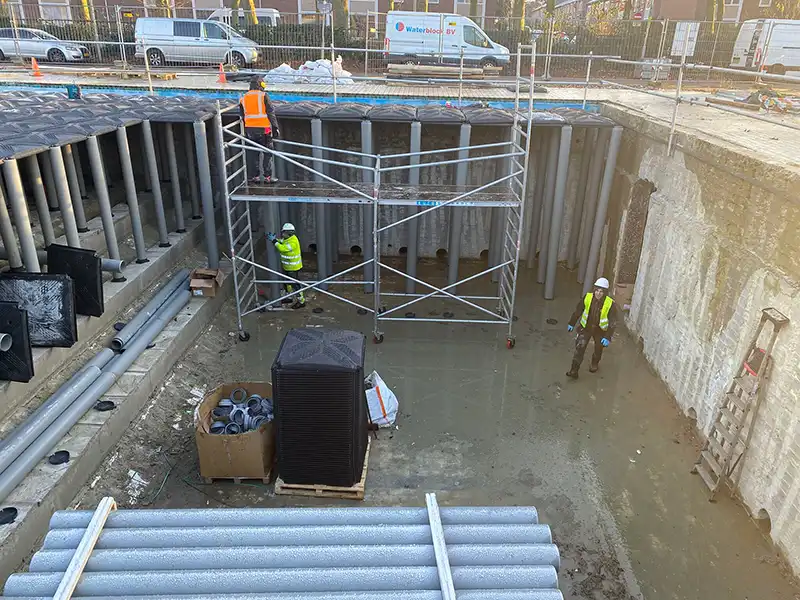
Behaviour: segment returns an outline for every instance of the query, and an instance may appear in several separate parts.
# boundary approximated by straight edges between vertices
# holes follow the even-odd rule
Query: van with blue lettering
[[[391,11],[387,13],[385,48],[389,62],[411,64],[440,64],[459,65],[463,51],[464,65],[487,67],[504,66],[510,62],[509,49],[492,41],[480,27],[467,17],[455,14],[400,11]]]

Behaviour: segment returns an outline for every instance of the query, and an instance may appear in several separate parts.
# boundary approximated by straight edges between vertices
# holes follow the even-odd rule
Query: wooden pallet
[[[331,486],[320,484],[291,484],[285,483],[279,475],[275,483],[274,491],[276,495],[288,495],[325,498],[333,498],[364,501],[365,487],[371,442],[369,437],[360,481],[350,487]]]
[[[268,484],[270,483],[271,473],[262,478],[256,477],[204,477],[205,484],[211,484],[217,481],[231,481],[235,484],[239,484],[248,482]]]

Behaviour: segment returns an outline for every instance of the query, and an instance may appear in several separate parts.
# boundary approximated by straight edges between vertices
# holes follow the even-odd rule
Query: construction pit
[[[378,506],[419,506],[425,492],[435,492],[442,506],[536,506],[560,551],[559,587],[565,598],[796,598],[800,592],[793,575],[800,561],[797,528],[794,444],[797,345],[791,333],[797,318],[796,288],[800,275],[797,242],[799,175],[796,153],[800,137],[791,129],[687,107],[673,137],[662,101],[638,96],[593,99],[601,116],[621,129],[618,157],[609,175],[608,203],[595,272],[612,280],[612,293],[625,308],[623,320],[596,373],[588,373],[588,356],[577,382],[566,378],[575,342],[566,325],[591,276],[578,283],[579,265],[570,265],[570,228],[584,219],[576,216],[583,135],[575,135],[570,153],[552,299],[545,299],[547,270],[542,271],[526,231],[522,233],[513,311],[505,323],[446,322],[481,320],[482,312],[451,297],[420,301],[405,322],[380,322],[381,343],[374,345],[377,317],[318,290],[307,290],[305,310],[254,311],[238,319],[222,197],[216,199],[216,235],[226,279],[220,295],[190,309],[193,325],[184,334],[165,330],[152,351],[109,392],[121,408],[109,418],[90,411],[54,449],[89,448],[64,466],[38,466],[4,502],[3,507],[40,495],[16,523],[4,526],[3,577],[17,570],[38,545],[53,509],[94,509],[103,497],[113,496],[121,508],[194,508],[352,505],[352,501],[275,495],[273,483],[206,481],[199,475],[193,421],[196,404],[216,385],[238,381],[270,381],[270,369],[284,334],[292,328],[336,328],[360,331],[370,340],[364,372],[378,371],[401,402],[395,428],[379,430],[372,439],[363,504]],[[764,308],[778,308],[791,322],[776,340],[771,369],[734,496],[723,489],[710,504],[703,480],[691,472]],[[69,355],[5,417],[4,435],[104,345],[110,331],[105,324]],[[432,228],[421,227],[416,277],[442,290],[452,283],[450,225],[445,217]],[[503,262],[491,251],[492,218],[467,216],[457,273],[461,281]],[[337,273],[364,262],[362,219],[339,215],[339,250],[328,266]],[[187,246],[154,281],[166,281],[166,272],[206,265],[208,248],[198,219],[192,250]],[[460,296],[492,297],[499,286],[488,275],[458,285]],[[384,265],[404,272],[408,259],[399,239],[379,252]],[[265,263],[263,208],[252,209],[253,254]],[[366,280],[335,293],[360,306],[372,306],[375,292],[363,290]],[[379,284],[388,293],[403,293],[408,280],[385,268]],[[158,214],[143,217],[147,245],[159,246]],[[315,241],[314,210],[302,209],[295,216],[310,229],[303,250]],[[153,294],[148,289],[123,314],[130,315]],[[320,253],[306,251],[303,258],[313,273]],[[133,244],[123,231],[121,247],[134,259]],[[93,445],[81,445],[89,428],[97,428]],[[452,134],[440,148],[458,147],[458,134]],[[259,298],[269,297],[269,284],[258,284]],[[40,488],[44,480],[55,481],[55,492]]]

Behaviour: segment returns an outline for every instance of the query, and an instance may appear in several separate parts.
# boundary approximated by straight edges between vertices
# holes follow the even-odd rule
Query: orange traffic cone
[[[38,61],[34,58],[32,58],[32,75],[35,77],[42,77],[43,75],[39,68]]]
[[[227,81],[222,62],[219,65],[219,70],[218,83],[221,84],[227,84]]]

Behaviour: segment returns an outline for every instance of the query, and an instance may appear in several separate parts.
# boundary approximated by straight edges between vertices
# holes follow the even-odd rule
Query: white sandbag
[[[388,387],[375,370],[370,375],[365,378],[366,395],[371,422],[379,427],[389,427],[393,425],[397,416],[399,405],[398,401],[395,395]]]

